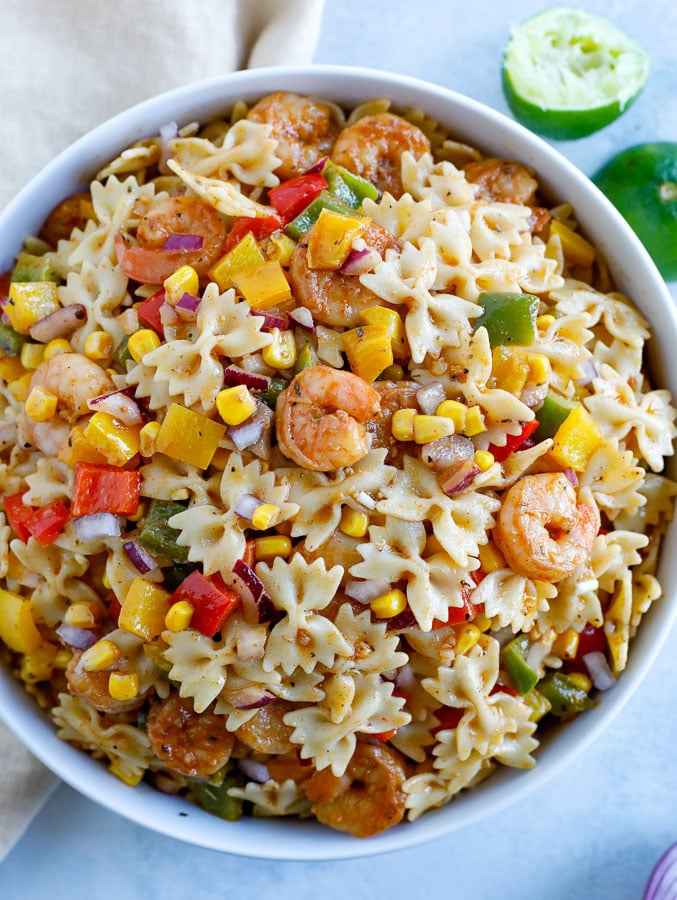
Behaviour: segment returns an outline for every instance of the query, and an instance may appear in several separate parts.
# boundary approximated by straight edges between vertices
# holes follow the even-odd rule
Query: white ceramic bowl
[[[9,267],[26,234],[35,233],[55,204],[67,195],[85,187],[93,173],[133,141],[156,132],[167,121],[205,121],[228,109],[239,98],[249,101],[279,89],[331,98],[349,106],[373,97],[389,96],[396,105],[420,108],[442,122],[454,136],[494,156],[519,160],[535,168],[545,192],[554,200],[571,202],[585,232],[606,257],[618,288],[631,297],[653,325],[651,361],[654,382],[677,393],[677,322],[669,293],[644,248],[613,207],[582,173],[543,141],[499,113],[441,87],[384,72],[332,66],[249,70],[176,90],[133,107],[84,136],[45,167],[8,206],[0,217],[0,272]],[[225,822],[180,799],[160,794],[144,784],[132,790],[110,774],[104,766],[56,738],[54,728],[10,674],[0,670],[0,716],[33,753],[66,782],[91,799],[147,827],[200,846],[248,856],[282,859],[333,859],[371,855],[414,845],[471,823],[522,797],[571,761],[610,723],[638,686],[659,651],[677,611],[677,527],[672,527],[665,539],[659,575],[667,597],[648,614],[631,646],[628,667],[616,686],[600,698],[599,706],[549,734],[537,753],[538,765],[530,771],[503,768],[474,790],[463,793],[446,806],[363,842],[308,821],[247,819],[234,823]]]

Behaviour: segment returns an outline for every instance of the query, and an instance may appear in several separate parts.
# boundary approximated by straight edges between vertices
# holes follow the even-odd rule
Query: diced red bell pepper
[[[111,594],[111,595],[108,601],[108,613],[112,620],[117,624],[122,608],[120,603],[115,594]]]
[[[506,693],[511,696],[518,697],[520,693],[510,685],[506,683],[500,679],[498,679],[490,691],[490,695],[493,695],[497,693]]]
[[[241,599],[234,591],[227,587],[219,576],[213,576],[210,580],[196,570],[184,579],[170,598],[171,604],[181,601],[188,601],[194,610],[190,625],[204,635],[211,638],[220,630],[225,622],[241,604]]]
[[[278,216],[254,217],[248,217],[242,216],[234,220],[228,235],[225,247],[225,253],[227,253],[237,245],[247,233],[252,232],[254,238],[258,241],[269,236],[283,227],[284,223]]]
[[[117,515],[134,516],[138,510],[141,482],[141,475],[138,471],[122,470],[116,467],[82,462],[78,462],[75,467],[75,472],[71,510],[72,516],[83,516],[101,512],[109,512]]]
[[[140,321],[149,328],[153,330],[164,340],[164,328],[160,316],[160,309],[165,302],[165,290],[161,289],[140,304],[137,310],[138,316]]]
[[[324,190],[329,186],[326,180],[320,173],[303,175],[284,182],[268,191],[270,201],[280,215],[287,221],[291,221],[301,212]]]
[[[483,610],[483,605],[472,603],[471,598],[473,591],[469,588],[461,590],[463,605],[459,607],[448,607],[448,621],[443,621],[436,619],[433,620],[432,629],[436,630],[454,625],[465,624],[473,621]]]
[[[9,524],[17,536],[22,542],[26,543],[31,534],[28,524],[30,522],[33,511],[32,507],[25,505],[22,499],[26,491],[22,491],[12,495],[5,496],[4,500],[6,516]]]
[[[69,512],[67,506],[61,501],[55,501],[42,507],[33,507],[25,505],[22,498],[26,492],[22,491],[16,494],[5,497],[5,509],[8,522],[20,540],[26,543],[29,537],[33,537],[43,546],[47,546],[53,542],[62,531],[69,518]]]
[[[505,446],[499,446],[491,444],[488,449],[492,454],[496,462],[502,462],[514,452],[522,447],[536,430],[539,426],[539,420],[535,419],[524,424],[521,431],[518,435],[508,436]]]
[[[389,741],[397,732],[398,728],[394,728],[380,733],[374,733],[373,737],[383,742]]]
[[[11,281],[11,271],[0,273],[0,308],[4,308],[5,305],[9,298],[9,292]]]
[[[579,635],[579,638],[576,655],[573,661],[581,666],[584,666],[583,658],[586,654],[594,652],[601,652],[606,655],[607,647],[607,638],[603,626],[598,627],[588,624]]]
[[[440,723],[432,732],[433,735],[442,730],[455,729],[458,725],[465,711],[463,708],[451,707],[444,706],[439,709],[435,710],[434,714]]]

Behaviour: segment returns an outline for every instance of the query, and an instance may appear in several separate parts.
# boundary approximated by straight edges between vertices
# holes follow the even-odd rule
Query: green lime
[[[561,139],[579,138],[605,127],[631,105],[648,81],[650,64],[648,54],[624,32],[607,20],[579,9],[554,7],[527,20],[513,30],[504,54],[502,71],[504,92],[508,103],[517,119],[532,130],[552,138]]]
[[[626,149],[615,156],[593,176],[593,180],[615,205],[642,241],[665,279],[677,280],[677,142],[657,142],[642,144]]]

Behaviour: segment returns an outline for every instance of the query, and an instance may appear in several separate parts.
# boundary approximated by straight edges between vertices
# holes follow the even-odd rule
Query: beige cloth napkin
[[[246,67],[311,62],[321,23],[324,0],[118,0],[114,3],[84,3],[79,0],[3,0],[0,9],[0,100],[4,134],[0,149],[0,207],[4,206],[32,175],[72,141],[111,116],[144,99],[172,88]],[[0,860],[7,854],[57,782],[0,722]]]

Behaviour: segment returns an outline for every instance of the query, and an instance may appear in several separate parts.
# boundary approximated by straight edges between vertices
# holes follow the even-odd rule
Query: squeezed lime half
[[[649,77],[650,61],[642,47],[615,25],[603,18],[579,9],[554,7],[527,20],[514,28],[504,54],[502,71],[504,92],[509,105],[518,121],[537,133],[556,139],[574,139],[593,133],[613,121],[629,107],[643,89]]]
[[[677,280],[677,142],[655,142],[641,144],[627,149],[616,155],[593,176],[593,180],[619,210],[643,243],[666,280]]]

